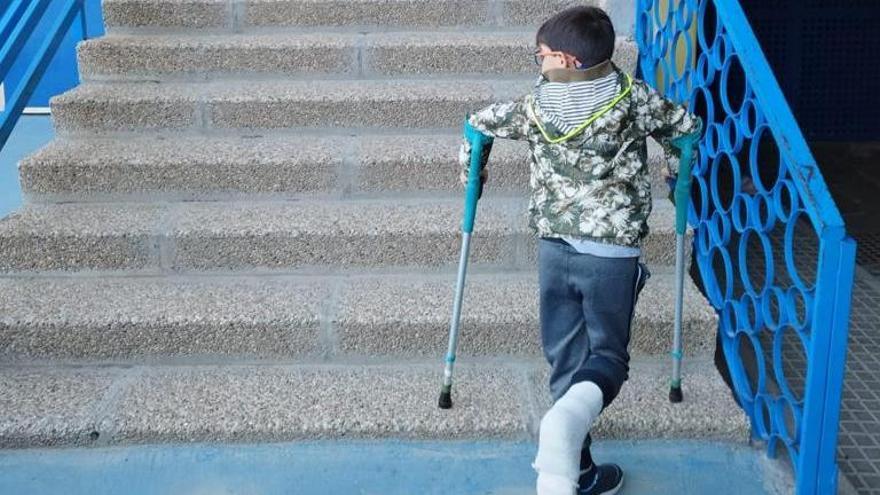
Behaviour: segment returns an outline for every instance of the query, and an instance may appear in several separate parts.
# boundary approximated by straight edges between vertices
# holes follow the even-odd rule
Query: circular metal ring
[[[730,215],[732,220],[732,223],[737,232],[742,233],[749,227],[749,213],[751,210],[749,204],[752,200],[752,198],[744,193],[740,192],[735,194],[732,203]]]
[[[730,242],[731,233],[730,220],[724,215],[717,210],[714,210],[709,220],[710,239],[712,239],[714,245],[725,246]]]
[[[693,23],[695,15],[695,9],[693,9],[691,0],[681,0],[678,5],[675,11],[675,18],[677,29],[684,31],[688,31]]]
[[[740,167],[738,161],[734,155],[720,151],[713,160],[711,167],[711,174],[710,178],[712,187],[710,192],[714,204],[716,208],[724,213],[729,213],[731,209],[734,196],[741,191],[741,176]],[[718,174],[722,157],[727,159],[730,166],[733,178],[732,191],[730,204],[724,205],[721,200]]]
[[[685,74],[691,65],[691,61],[693,56],[693,50],[691,38],[689,33],[685,31],[677,31],[673,37],[671,46],[673,51],[674,51],[673,60],[676,66],[675,69],[675,79],[681,79]],[[681,64],[679,64],[678,56],[679,50],[679,44],[683,38],[684,39],[685,51],[685,57]],[[681,73],[678,72],[679,65],[681,68]]]
[[[754,411],[753,415],[755,422],[755,426],[756,432],[761,439],[768,441],[774,434],[774,426],[772,409],[770,404],[774,403],[774,399],[769,394],[757,394],[754,403]],[[768,425],[768,419],[770,424]]]
[[[784,251],[785,259],[788,275],[795,285],[804,292],[808,292],[813,290],[815,286],[815,280],[810,286],[805,282],[798,271],[795,261],[794,246],[794,234],[801,215],[807,216],[807,212],[799,208],[792,216],[791,220],[786,223],[786,227],[784,241]]]
[[[763,292],[761,299],[762,318],[766,327],[772,331],[776,331],[787,324],[787,312],[785,306],[785,294],[782,289],[776,286],[767,286]],[[777,309],[774,318],[774,307]]]
[[[712,49],[710,53],[711,57],[710,60],[713,64],[714,68],[720,72],[723,68],[726,60],[730,54],[730,47],[728,38],[725,32],[716,33],[716,39],[713,43]]]
[[[697,240],[698,253],[704,256],[708,256],[711,250],[712,246],[711,236],[708,224],[708,220],[704,220],[699,223],[695,233]]]
[[[761,178],[760,171],[758,167],[758,154],[761,140],[765,132],[772,132],[769,126],[765,124],[761,124],[755,131],[750,144],[749,153],[750,168],[752,179],[759,191],[765,193],[769,193],[775,185],[766,186]],[[782,166],[781,159],[778,160],[777,182],[782,174]],[[771,135],[771,138],[775,141],[775,137]],[[778,145],[777,150],[778,153]]]
[[[727,152],[733,154],[738,154],[742,147],[743,143],[743,138],[739,131],[738,124],[738,120],[729,115],[726,117],[722,126],[721,141],[721,147]]]
[[[703,139],[701,139],[701,146],[705,140],[708,133],[708,126],[714,123],[714,103],[710,92],[706,88],[696,84],[693,92],[692,92],[688,107],[692,112],[696,108],[698,95],[702,97],[702,101],[705,102],[706,108],[706,121],[704,124]]]
[[[748,293],[743,293],[739,299],[737,307],[740,311],[738,315],[740,325],[738,329],[745,332],[750,336],[758,335],[763,327],[763,321],[760,303],[758,298]]]
[[[698,41],[701,46],[703,53],[710,53],[714,47],[714,42],[717,41],[717,34],[720,32],[721,28],[720,20],[716,11],[714,29],[715,37],[713,37],[713,45],[709,45],[705,37],[705,19],[708,6],[713,2],[709,0],[704,0],[699,5],[697,17],[699,24],[697,31]]]
[[[720,125],[714,122],[707,124],[704,139],[707,155],[715,160],[718,156],[720,151]]]
[[[733,116],[737,116],[741,111],[745,102],[748,98],[750,92],[748,80],[744,78],[743,100],[740,104],[739,108],[733,110],[728,93],[728,81],[730,73],[730,69],[734,60],[739,64],[739,56],[735,53],[730,53],[724,61],[721,69],[720,90],[720,97],[723,107],[727,113]],[[725,37],[725,47],[727,47],[727,42]],[[740,63],[740,68],[742,71],[742,66]]]
[[[783,396],[790,400],[793,404],[802,405],[805,397],[796,397],[789,381],[788,377],[785,373],[785,368],[783,360],[785,353],[783,346],[786,332],[794,330],[789,326],[785,326],[775,333],[773,339],[773,345],[772,360],[774,372],[778,384]],[[805,356],[809,356],[807,347],[800,334],[794,331],[794,336],[797,340]]]
[[[666,6],[666,10],[665,19],[661,19],[661,7],[663,6],[663,2],[660,0],[656,0],[653,5],[652,9],[654,14],[654,19],[658,25],[662,28],[670,27],[670,24],[673,19],[672,12],[673,8],[667,1]]]
[[[737,302],[730,300],[725,300],[721,310],[719,322],[721,331],[729,338],[734,338],[739,328],[739,320]]]
[[[651,47],[652,49],[652,56],[659,61],[665,57],[668,50],[667,42],[666,37],[666,32],[664,28],[659,28],[654,35],[654,39]]]
[[[648,53],[648,48],[650,47],[653,36],[654,27],[650,16],[646,10],[641,10],[637,18],[636,27],[636,31],[637,35],[636,38],[639,45],[639,49],[641,53]]]
[[[704,179],[699,175],[694,175],[692,184],[697,187],[692,187],[692,195],[690,199],[688,214],[688,222],[693,226],[695,226],[708,218],[708,198]],[[693,191],[697,189],[700,200],[700,209],[698,213],[693,197]]]
[[[747,293],[754,297],[760,297],[766,287],[772,285],[775,276],[774,271],[772,247],[769,240],[757,230],[750,227],[744,231],[739,240],[738,253],[740,276]],[[758,237],[762,247],[764,258],[764,283],[759,291],[752,282],[749,270],[748,255],[748,245],[749,241],[753,235]]]
[[[784,302],[787,315],[787,320],[792,327],[801,334],[808,333],[812,318],[813,299],[811,293],[802,290],[796,286],[790,286],[786,292]],[[803,315],[797,308],[803,307]]]
[[[777,399],[775,403],[774,419],[777,423],[776,430],[784,443],[789,448],[795,446],[799,439],[799,433],[802,415],[800,408],[794,404],[787,397],[783,396]],[[786,419],[786,408],[790,413],[794,423],[793,427],[794,431],[789,431]]]
[[[752,138],[755,134],[756,129],[762,124],[763,119],[759,108],[755,102],[754,98],[748,98],[744,100],[739,116],[740,126],[742,134],[745,138]]]
[[[696,67],[697,76],[700,86],[709,86],[713,83],[716,72],[711,62],[710,57],[708,52],[702,52],[697,60]]]
[[[776,222],[776,217],[773,199],[769,194],[757,193],[754,197],[752,202],[753,210],[753,214],[751,217],[751,225],[757,230],[761,232],[768,232],[773,229]],[[762,211],[767,213],[762,215]]]
[[[714,307],[718,308],[722,307],[724,300],[732,298],[733,288],[733,266],[729,255],[723,246],[711,246],[707,255],[703,256],[700,265],[701,273],[702,273],[708,298]],[[724,280],[725,286],[723,291],[719,284],[718,278],[714,270],[714,263],[716,255],[720,257],[724,272]]]
[[[783,222],[789,222],[794,214],[799,209],[799,197],[796,189],[793,183],[786,179],[778,180],[773,190],[773,200],[777,216]],[[789,204],[787,210],[784,202],[783,193],[788,199]]]

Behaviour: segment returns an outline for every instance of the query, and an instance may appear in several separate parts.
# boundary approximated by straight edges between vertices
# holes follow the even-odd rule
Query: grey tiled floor
[[[853,293],[847,368],[841,414],[838,453],[840,468],[860,494],[871,495],[880,495],[880,279],[863,270],[859,271]]]
[[[857,234],[858,242],[858,263],[875,277],[880,277],[880,233],[865,233],[863,234]]]
[[[829,188],[846,222],[848,230],[858,242],[856,282],[853,291],[846,376],[841,411],[838,454],[840,469],[860,495],[880,495],[880,217],[877,213],[880,205],[880,143],[837,144],[828,143],[811,145]]]

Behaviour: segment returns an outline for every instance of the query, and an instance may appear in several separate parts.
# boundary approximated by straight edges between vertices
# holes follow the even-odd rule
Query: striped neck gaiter
[[[571,132],[614,99],[620,91],[617,72],[613,71],[607,75],[594,80],[567,82],[548,82],[545,77],[540,77],[534,91],[535,101],[546,120],[564,133]]]

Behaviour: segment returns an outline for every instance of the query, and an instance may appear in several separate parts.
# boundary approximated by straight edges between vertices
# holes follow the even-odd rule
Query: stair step
[[[271,442],[320,439],[367,438],[432,439],[533,438],[548,400],[543,362],[461,363],[456,368],[453,410],[440,410],[436,404],[441,374],[438,362],[378,365],[292,365],[101,368],[0,368],[0,404],[7,413],[0,427],[0,447],[112,445],[179,442]],[[708,362],[693,362],[685,368],[685,403],[669,405],[665,363],[635,362],[620,397],[605,411],[593,431],[598,438],[682,438],[747,440],[748,429],[745,417],[731,399],[729,391]]]
[[[303,128],[363,129],[376,128],[403,131],[415,128],[459,128],[467,113],[496,101],[513,98],[528,92],[532,82],[524,79],[516,81],[391,81],[361,80],[251,81],[184,83],[86,83],[52,100],[52,111],[58,131],[116,131],[158,129]]]
[[[30,205],[0,221],[0,271],[129,270],[191,272],[208,271],[315,270],[322,271],[361,268],[417,267],[427,269],[457,266],[460,249],[460,225],[463,207],[461,199],[413,199],[387,200],[190,203],[165,204],[118,203]],[[526,198],[485,198],[479,204],[470,257],[472,265],[512,269],[535,265],[536,242],[528,229]],[[643,242],[643,258],[650,264],[669,265],[674,262],[674,209],[666,200],[656,201],[649,223],[653,230]]]
[[[441,27],[485,27],[537,25],[551,12],[555,12],[575,3],[604,6],[605,0],[578,1],[566,0],[447,0],[440,2],[432,0],[185,0],[104,0],[105,22],[111,30],[123,28],[198,29],[227,30],[260,27],[341,27],[352,28],[379,27],[392,28],[401,26],[426,28]]]
[[[233,29],[233,22],[232,3],[228,0],[103,0],[102,7],[105,25],[111,30],[118,27],[139,28],[171,28],[194,29],[198,28]],[[272,0],[265,0],[269,3],[276,3]]]
[[[20,178],[23,191],[32,201],[190,200],[194,199],[223,200],[247,197],[340,197],[369,198],[392,193],[399,195],[461,195],[463,190],[459,180],[458,152],[461,139],[459,134],[392,136],[366,133],[357,136],[307,137],[294,134],[209,137],[131,136],[124,138],[60,139],[20,163]],[[498,139],[493,147],[486,193],[527,193],[529,189],[529,152],[527,143]],[[650,165],[656,197],[663,198],[668,193],[660,178],[659,147],[649,147]]]
[[[118,205],[114,204],[83,205],[61,204],[26,206],[0,220],[0,271],[25,270],[29,271],[86,269],[101,270],[117,269],[142,270],[159,266],[159,242],[157,231],[167,208],[159,204]]]
[[[429,355],[446,347],[456,278],[451,274],[443,280],[426,281],[406,279],[375,278],[348,284],[341,289],[334,334],[341,352],[356,354],[407,354]],[[535,271],[524,275],[499,277],[473,275],[468,278],[463,304],[462,339],[460,348],[465,354],[480,355],[503,354],[540,356],[540,327],[538,319],[538,288],[537,275]],[[630,345],[634,355],[669,355],[674,318],[675,284],[673,270],[657,267],[641,295],[636,308]],[[689,280],[685,293],[686,312],[683,324],[688,355],[709,355],[714,351],[717,319],[714,311]]]
[[[300,276],[250,278],[236,277],[166,278],[66,278],[0,279],[0,362],[86,361],[104,362],[187,361],[221,357],[238,360],[284,358],[308,359],[345,356],[433,356],[445,353],[456,274],[417,275],[412,274],[335,277]],[[540,357],[537,274],[533,272],[493,274],[471,272],[465,294],[459,354],[470,356],[512,355]],[[674,279],[672,271],[657,268],[642,294],[635,312],[630,351],[635,355],[666,355],[670,347],[674,305]],[[711,355],[717,323],[714,311],[689,281],[685,299],[684,340],[688,357]]]
[[[494,76],[515,75],[536,76],[538,72],[532,57],[535,33],[531,31],[503,32],[425,32],[386,33],[303,33],[204,35],[111,35],[84,42],[79,48],[80,71],[85,79],[136,79],[201,78],[223,76],[250,76],[261,74],[316,77],[369,78],[443,76]],[[619,38],[614,60],[628,72],[634,71],[637,54],[635,43],[627,38]]]
[[[254,194],[291,196],[318,194],[337,195],[349,185],[344,175],[346,155],[355,153],[356,142],[345,135],[329,139],[296,136],[274,136],[172,137],[133,134],[127,138],[107,137],[91,139],[57,139],[19,164],[22,191],[32,199],[60,201],[130,199],[170,200],[193,199],[220,199]],[[426,175],[410,180],[428,180],[442,175],[452,177],[457,160],[457,140],[447,139],[445,153],[451,156],[445,162],[446,170],[434,169],[441,166],[434,160],[422,167],[410,167]],[[413,141],[412,145],[427,148],[428,135]],[[455,185],[447,180],[449,191]],[[433,154],[439,159],[440,149]]]

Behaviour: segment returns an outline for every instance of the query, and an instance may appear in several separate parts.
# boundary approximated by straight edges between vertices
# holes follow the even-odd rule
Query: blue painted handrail
[[[694,186],[687,221],[695,229],[694,253],[706,294],[719,315],[719,333],[737,399],[752,422],[753,436],[766,442],[769,455],[774,458],[783,447],[793,465],[798,495],[823,495],[837,492],[836,443],[845,364],[850,304],[855,262],[855,242],[846,235],[845,226],[809,148],[739,3],[733,0],[636,0],[636,36],[640,51],[638,68],[647,82],[670,98],[689,105],[705,122],[693,173]],[[767,150],[775,148],[777,159],[767,162]],[[812,246],[804,236],[816,239]]]
[[[10,40],[12,31],[18,26],[18,22],[24,14],[25,9],[28,7],[28,3],[24,0],[14,0],[13,3],[7,6],[6,10],[0,18],[0,40]]]
[[[0,113],[0,151],[4,147],[10,136],[28,101],[38,85],[75,19],[79,16],[82,23],[84,36],[88,37],[89,29],[84,0],[60,0],[61,9],[53,12],[53,19],[46,19],[53,0],[14,0],[0,11],[0,31],[2,43],[0,47],[0,81],[6,80],[11,68],[18,62],[18,58],[27,43],[40,43],[35,55],[29,62],[22,77],[15,88],[9,88],[11,92],[4,112]],[[44,39],[35,39],[36,27],[44,22],[50,22],[48,31],[40,31]]]

